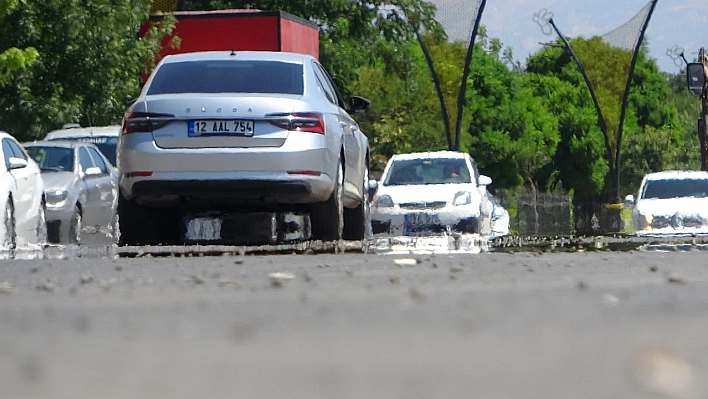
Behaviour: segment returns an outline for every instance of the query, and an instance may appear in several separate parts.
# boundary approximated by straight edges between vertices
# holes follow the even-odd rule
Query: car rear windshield
[[[303,68],[302,64],[275,61],[221,60],[211,60],[209,61],[187,61],[162,65],[157,71],[147,91],[147,95],[168,94],[199,93],[254,93],[277,94],[303,94]]]
[[[646,182],[641,198],[648,199],[664,199],[685,197],[704,198],[708,197],[708,179],[667,179],[665,180],[651,180]]]

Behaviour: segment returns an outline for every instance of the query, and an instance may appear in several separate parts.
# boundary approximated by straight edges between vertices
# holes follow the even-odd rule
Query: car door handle
[[[341,127],[345,127],[349,124],[348,123],[344,121],[340,121],[339,123]]]

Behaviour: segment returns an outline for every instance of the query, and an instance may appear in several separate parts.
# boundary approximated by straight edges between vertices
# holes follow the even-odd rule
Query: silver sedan
[[[39,165],[45,184],[46,211],[48,240],[53,243],[80,244],[82,237],[87,234],[103,234],[114,238],[117,227],[117,206],[118,174],[104,155],[93,144],[68,141],[41,141],[24,145],[31,158]]]
[[[207,210],[211,212],[256,211],[310,213],[312,238],[327,240],[364,238],[368,223],[368,141],[350,114],[366,111],[369,101],[360,97],[352,97],[346,105],[334,83],[316,59],[307,55],[278,52],[205,52],[168,56],[163,59],[146,83],[140,96],[125,114],[118,149],[117,161],[120,174],[120,218],[121,242],[127,245],[178,242],[183,239],[185,218],[189,213]]]

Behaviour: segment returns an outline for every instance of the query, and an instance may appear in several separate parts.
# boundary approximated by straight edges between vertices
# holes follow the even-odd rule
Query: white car
[[[629,195],[626,201],[634,204],[632,212],[632,221],[635,234],[642,235],[706,234],[708,234],[708,172],[702,171],[665,171],[647,174],[643,179],[636,200]]]
[[[0,250],[13,256],[16,250],[26,248],[32,245],[44,245],[46,240],[45,205],[43,196],[44,190],[44,183],[38,166],[27,154],[18,142],[8,133],[0,132],[1,153],[3,161],[0,165],[0,204],[2,211],[2,224],[0,224]]]
[[[112,166],[116,166],[116,157],[117,141],[122,127],[118,125],[110,126],[88,127],[82,127],[77,124],[73,123],[64,125],[62,129],[53,130],[46,135],[44,140],[52,141],[57,140],[78,142],[95,144],[104,156],[108,159]]]
[[[52,140],[24,144],[25,149],[32,159],[39,165],[45,184],[46,215],[48,231],[48,241],[53,243],[80,244],[82,237],[88,234],[103,234],[114,238],[117,231],[117,209],[118,175],[116,170],[94,144],[71,141]]]
[[[479,174],[474,161],[468,154],[448,151],[435,152],[400,154],[394,155],[387,164],[379,182],[370,182],[377,186],[371,206],[372,229],[374,234],[385,233],[391,235],[426,235],[444,232],[448,230],[464,233],[471,233],[489,236],[492,228],[491,223],[493,206],[486,188],[491,184],[491,178]]]
[[[312,238],[324,240],[363,239],[368,225],[368,140],[350,114],[365,111],[370,101],[353,96],[346,105],[333,82],[316,59],[308,55],[280,52],[243,52],[219,51],[180,54],[164,57],[145,85],[139,97],[126,113],[118,145],[118,168],[120,172],[119,218],[121,243],[126,245],[172,243],[184,240],[184,220],[191,212],[208,211],[228,213],[233,211],[294,212],[310,213]],[[225,232],[230,223],[222,223],[219,227],[222,238],[235,232]]]

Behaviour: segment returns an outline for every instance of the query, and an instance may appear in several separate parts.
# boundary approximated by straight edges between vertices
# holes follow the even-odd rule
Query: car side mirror
[[[369,107],[371,102],[367,99],[362,97],[354,96],[349,99],[349,104],[350,108],[348,112],[351,114],[357,114],[364,113]]]
[[[489,177],[485,175],[480,175],[479,178],[479,186],[488,186],[492,184],[492,179]]]
[[[634,205],[635,201],[634,196],[630,194],[631,195],[627,195],[624,200],[625,204],[630,205]]]
[[[101,169],[97,167],[89,167],[91,168],[87,168],[84,172],[84,176],[89,177],[93,177],[100,176],[102,173]]]
[[[704,92],[706,81],[706,70],[702,63],[689,63],[686,70],[688,87],[689,92],[695,96],[702,96]]]
[[[22,158],[12,157],[10,157],[9,160],[8,170],[24,168],[28,166],[28,161]]]

